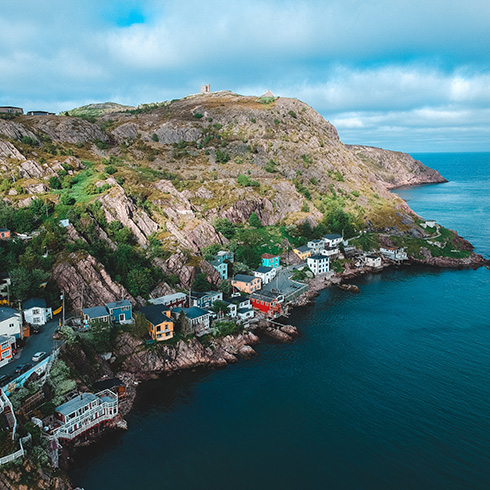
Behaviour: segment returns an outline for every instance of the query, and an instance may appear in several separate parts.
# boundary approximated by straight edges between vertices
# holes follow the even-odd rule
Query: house
[[[62,227],[67,227],[71,224],[70,223],[69,219],[61,219],[63,220],[59,220],[59,225]]]
[[[235,304],[237,307],[237,309],[246,308],[251,308],[251,304],[250,299],[248,296],[243,295],[239,294],[241,295],[230,297],[224,297],[224,301],[226,302]]]
[[[114,323],[121,324],[125,324],[133,322],[132,313],[132,308],[131,303],[127,300],[122,300],[120,301],[112,302],[105,305],[106,308],[110,315],[110,321]]]
[[[13,359],[12,346],[12,338],[2,335],[0,338],[0,367],[5,365]]]
[[[180,307],[172,309],[172,314],[176,320],[179,318],[181,312],[183,312],[190,331],[191,331],[197,336],[201,336],[207,334],[211,332],[210,325],[210,320],[211,314],[207,311],[202,308],[197,307],[193,307],[187,308],[180,308]]]
[[[293,248],[293,252],[302,260],[304,261],[305,260],[312,255],[312,251],[306,246],[299,246],[301,247]]]
[[[148,330],[153,340],[159,341],[171,339],[174,334],[174,322],[171,317],[171,310],[162,305],[151,305],[142,308],[139,310],[145,317],[148,322]]]
[[[307,265],[312,272],[316,275],[324,274],[329,271],[329,257],[324,255],[318,254],[307,258]]]
[[[426,228],[434,228],[436,227],[436,223],[435,220],[427,220],[419,225],[425,229]]]
[[[228,279],[228,264],[225,262],[220,262],[217,260],[211,260],[210,263],[217,271],[219,274],[221,279],[224,280]]]
[[[106,389],[96,394],[88,393],[81,393],[55,409],[55,415],[58,421],[57,427],[53,430],[53,434],[59,439],[65,439],[72,440],[89,430],[114,419],[118,416],[118,396],[113,391]]]
[[[97,307],[86,308],[82,309],[82,314],[84,323],[87,328],[91,324],[97,321],[103,322],[105,323],[109,323],[109,314],[107,310],[104,306],[95,306]]]
[[[325,241],[321,239],[314,239],[316,240],[312,240],[307,243],[307,247],[310,248],[313,254],[317,254],[321,252],[325,247]]]
[[[9,293],[9,289],[11,285],[11,280],[8,272],[0,272],[0,304],[9,304],[9,299],[10,294]]]
[[[271,282],[272,280],[276,275],[277,269],[272,267],[261,266],[255,271],[254,272],[254,276],[260,278],[262,282],[262,284],[267,284]]]
[[[215,255],[215,259],[221,263],[222,263],[228,260],[230,262],[234,262],[234,253],[230,251],[220,251]]]
[[[232,286],[242,292],[249,293],[249,294],[261,289],[261,279],[257,277],[243,274],[237,274],[232,281]]]
[[[236,318],[237,316],[237,312],[238,308],[236,304],[225,300],[224,302],[228,307],[228,312],[227,316],[231,317],[232,318]]]
[[[11,237],[11,231],[6,228],[1,228],[0,231],[0,239],[3,240],[9,240]]]
[[[32,298],[23,302],[22,303],[22,307],[24,318],[26,322],[32,325],[44,325],[53,318],[52,308],[46,306],[46,301],[41,298]]]
[[[190,299],[191,297],[191,306],[194,306],[207,309],[211,308],[214,302],[219,300],[223,300],[223,293],[219,291],[197,292],[191,292]]]
[[[328,234],[323,237],[325,244],[326,247],[338,247],[343,241],[343,239],[341,235],[337,234]]]
[[[387,247],[380,247],[380,251],[383,256],[391,260],[399,261],[408,260],[408,258],[407,254],[404,249],[405,248]]]
[[[373,254],[369,254],[365,256],[364,262],[367,267],[376,268],[382,267],[381,266],[382,262],[381,257],[377,256]]]
[[[237,316],[240,321],[246,321],[252,318],[254,318],[255,314],[254,310],[251,308],[239,308],[237,311]]]
[[[18,107],[8,106],[0,106],[0,113],[15,114],[23,114],[23,109]]]
[[[44,111],[28,111],[26,114],[26,115],[31,116],[40,116],[55,115],[55,113],[48,112]]]
[[[283,295],[264,290],[251,294],[250,298],[253,308],[265,313],[270,316],[280,315],[281,311],[281,303],[285,300]]]
[[[187,303],[188,298],[186,294],[182,293],[176,293],[172,294],[163,296],[149,300],[150,303],[155,304],[163,305],[169,307],[167,308],[185,307]]]
[[[100,381],[94,383],[93,387],[99,391],[102,391],[107,389],[113,392],[118,395],[118,399],[120,400],[126,397],[127,389],[125,383],[116,377],[114,378],[107,378]]]
[[[0,307],[0,335],[9,337],[22,338],[22,317],[20,312],[9,307]]]
[[[321,250],[320,253],[322,255],[329,257],[335,256],[339,254],[339,250],[337,246],[327,246]]]
[[[205,94],[210,93],[210,84],[207,84],[200,87],[200,92],[201,94]]]
[[[261,257],[261,261],[262,261],[261,265],[267,267],[278,268],[280,265],[280,256],[267,253],[263,253]]]

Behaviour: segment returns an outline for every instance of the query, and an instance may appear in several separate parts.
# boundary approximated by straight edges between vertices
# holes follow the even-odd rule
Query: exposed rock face
[[[102,206],[106,219],[109,223],[115,220],[119,220],[123,226],[127,226],[135,236],[140,245],[145,246],[148,244],[147,237],[158,230],[158,225],[148,215],[144,210],[137,209],[133,202],[128,198],[122,187],[117,184],[106,194],[105,194],[98,199]]]
[[[159,128],[155,129],[154,133],[158,135],[158,141],[162,144],[172,144],[177,143],[181,141],[189,142],[196,141],[201,137],[202,133],[200,129],[192,127],[176,127],[176,125],[172,123],[163,123]],[[152,135],[150,133],[145,139],[150,139]]]
[[[83,294],[83,307],[90,307],[120,300],[123,298],[128,300],[135,306],[136,300],[130,295],[124,287],[115,283],[102,265],[91,255],[84,256],[73,253],[68,256],[68,259],[59,263],[54,267],[53,276],[61,291],[64,291],[68,296],[71,302],[73,310],[79,311],[82,306],[82,292]]]
[[[7,141],[0,140],[0,162],[7,158],[11,158],[19,160],[25,160],[26,158],[22,154],[14,145]]]
[[[20,140],[24,137],[28,137],[34,140],[39,143],[39,140],[36,135],[22,124],[14,121],[4,120],[0,120],[0,135],[4,136],[9,139]]]
[[[437,170],[427,167],[420,162],[415,160],[408,154],[372,147],[357,145],[347,145],[349,149],[357,155],[374,173],[378,179],[386,183],[387,189],[392,189],[397,187],[430,183],[441,183],[448,181],[440,175]]]
[[[136,340],[128,334],[124,334],[118,338],[117,352],[120,357],[125,359],[121,367],[126,371],[134,373],[142,380],[152,375],[164,373],[171,374],[182,370],[203,367],[223,367],[230,363],[236,362],[239,357],[249,357],[255,353],[251,347],[260,341],[252,332],[245,332],[237,336],[228,336],[222,339],[214,339],[210,347],[205,347],[196,339],[192,339],[186,342],[180,340],[175,347],[167,345],[159,345],[157,349],[151,351],[144,348],[140,341]]]
[[[36,184],[28,185],[25,187],[26,191],[30,194],[40,194],[44,193],[48,191],[48,187],[44,184],[40,183],[41,184]]]
[[[133,122],[129,122],[121,125],[111,131],[111,135],[118,144],[129,141],[137,139],[138,135],[138,127]]]
[[[36,132],[43,133],[49,137],[53,142],[65,142],[74,144],[79,143],[86,143],[99,141],[107,141],[108,137],[98,126],[80,118],[56,116],[37,116],[27,118],[31,126]]]
[[[22,162],[19,166],[19,173],[21,177],[26,178],[33,178],[42,179],[51,176],[55,175],[55,173],[50,167],[45,164],[42,165],[37,162],[33,160],[27,160]]]
[[[188,289],[193,283],[199,269],[196,266],[186,265],[188,261],[187,257],[181,252],[177,252],[164,262],[159,259],[154,260],[155,265],[161,267],[164,272],[168,274],[173,274],[178,275],[181,286]]]

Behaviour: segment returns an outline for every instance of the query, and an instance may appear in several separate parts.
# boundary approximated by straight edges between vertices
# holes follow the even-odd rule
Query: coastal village
[[[278,325],[277,320],[287,317],[290,306],[305,304],[316,290],[341,281],[331,269],[331,261],[344,261],[347,257],[359,272],[377,272],[387,265],[403,263],[409,259],[403,248],[381,248],[377,251],[364,252],[351,245],[338,234],[326,234],[322,238],[309,240],[306,245],[295,247],[280,254],[263,253],[261,257],[261,265],[250,274],[240,273],[231,276],[235,253],[220,249],[209,261],[219,274],[222,282],[232,280],[229,295],[219,290],[179,292],[149,299],[146,306],[135,309],[128,299],[85,308],[66,316],[62,305],[53,310],[42,298],[31,298],[19,304],[19,310],[10,305],[9,274],[3,271],[0,286],[0,368],[13,361],[20,346],[56,316],[58,324],[56,336],[63,342],[62,330],[68,328],[82,336],[95,328],[112,329],[123,326],[131,327],[139,317],[147,329],[146,344],[167,343],[176,337],[181,338],[214,336],[224,327],[232,326],[239,329],[230,331],[254,330],[257,326]],[[46,404],[42,390],[24,400],[16,410],[9,399],[27,383],[43,386],[59,353],[59,346],[51,352],[38,352],[33,358],[34,365],[27,363],[20,365],[12,376],[0,375],[0,410],[4,425],[13,441],[19,441],[16,450],[0,459],[2,465],[23,456],[28,439],[17,437],[17,415],[38,427],[45,441],[46,452],[52,465],[58,466],[59,452],[63,445],[98,434],[104,427],[125,427],[119,408],[126,398],[127,385],[118,378],[102,379],[96,384],[100,391],[95,392],[66,393],[65,402],[53,407],[53,413],[43,417],[38,407]],[[14,239],[9,229],[1,229],[0,236],[2,240]],[[274,332],[283,333],[279,330],[270,329],[269,333]]]

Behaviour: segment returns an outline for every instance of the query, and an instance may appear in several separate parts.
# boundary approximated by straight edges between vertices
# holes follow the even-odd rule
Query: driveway
[[[53,319],[43,326],[40,327],[40,334],[31,334],[31,336],[25,339],[25,347],[21,350],[18,353],[14,360],[8,364],[0,368],[0,376],[5,374],[9,375],[13,374],[16,368],[19,364],[30,363],[34,365],[32,358],[35,353],[41,351],[49,353],[60,343],[57,341],[53,340],[53,334],[59,323],[59,319],[61,315],[56,315]]]

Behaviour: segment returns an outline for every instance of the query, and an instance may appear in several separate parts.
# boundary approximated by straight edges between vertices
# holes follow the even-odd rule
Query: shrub
[[[276,126],[279,125],[280,121],[276,118],[274,119],[274,123]]]
[[[271,173],[275,173],[277,164],[273,159],[272,159],[268,161],[265,167],[266,172]]]
[[[51,176],[49,180],[49,187],[52,189],[61,189],[62,186],[59,178],[55,176]]]
[[[101,150],[104,150],[109,148],[109,144],[108,143],[101,140],[98,140],[96,143],[97,148]]]
[[[230,155],[226,152],[216,149],[215,155],[215,159],[217,163],[227,163],[230,159]]]
[[[22,143],[28,145],[33,146],[37,146],[38,144],[38,142],[34,139],[27,136],[23,136],[21,140]]]
[[[194,118],[199,119],[201,119],[203,116],[203,114],[199,113],[195,113],[194,116]]]
[[[158,142],[159,140],[158,136],[155,132],[152,136],[152,140],[155,142]]]
[[[113,165],[109,165],[105,166],[105,172],[110,175],[112,175],[117,172],[117,168]]]
[[[297,118],[297,114],[292,110],[291,109],[288,113],[291,117],[296,118]]]

